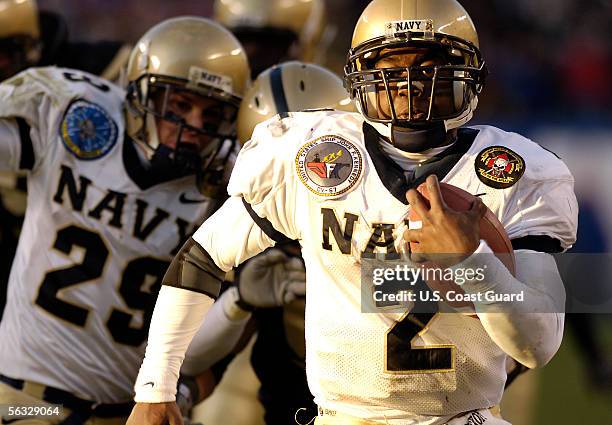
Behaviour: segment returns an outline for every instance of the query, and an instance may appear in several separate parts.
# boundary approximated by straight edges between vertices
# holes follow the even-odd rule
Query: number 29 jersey
[[[124,91],[108,82],[79,71],[51,67],[27,70],[0,85],[0,167],[4,170],[26,170],[28,174],[28,205],[16,255],[10,275],[6,309],[0,327],[0,373],[13,378],[33,381],[68,391],[80,397],[104,403],[127,401],[132,398],[132,387],[143,356],[150,318],[162,277],[171,259],[196,225],[203,221],[211,203],[197,191],[194,176],[154,183],[132,141],[124,136]]]
[[[409,210],[405,196],[409,185],[402,170],[382,154],[376,130],[364,123],[361,115],[334,111],[297,112],[260,124],[239,155],[229,185],[231,200],[197,231],[194,237],[210,254],[220,268],[227,270],[250,255],[285,236],[300,241],[307,272],[306,339],[306,364],[309,387],[321,408],[371,420],[397,424],[428,423],[436,417],[446,417],[499,404],[504,387],[506,354],[491,340],[479,320],[462,314],[437,314],[391,341],[388,334],[402,322],[402,313],[366,313],[362,311],[361,262],[365,254],[399,252]],[[502,222],[511,239],[545,235],[558,243],[561,249],[569,247],[575,240],[577,213],[572,177],[565,165],[551,153],[523,137],[488,126],[460,129],[458,140],[446,151],[424,165],[431,167],[421,177],[434,172],[445,182],[482,196],[483,200]],[[221,234],[231,226],[225,211],[231,203],[244,206],[256,226],[235,226],[226,244]],[[447,362],[426,364],[411,358],[433,347],[446,350]],[[404,359],[396,362],[390,356],[401,353]],[[391,344],[401,344],[393,350]]]

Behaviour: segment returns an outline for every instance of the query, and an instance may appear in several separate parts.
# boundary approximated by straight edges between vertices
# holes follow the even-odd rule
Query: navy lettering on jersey
[[[359,219],[357,215],[349,213],[344,213],[344,218],[346,222],[344,227],[344,231],[342,231],[341,226],[333,209],[326,208],[322,208],[321,212],[323,215],[323,224],[322,229],[323,241],[322,245],[323,249],[331,251],[333,248],[330,242],[330,237],[329,235],[330,229],[333,234],[339,249],[344,254],[350,255],[352,246],[351,243],[352,236],[355,224]]]
[[[145,201],[137,198],[136,202],[137,206],[136,219],[133,231],[133,236],[143,241],[158,227],[160,223],[169,217],[169,213],[159,208],[156,208],[155,215],[143,226],[144,219],[146,210],[149,204]]]
[[[351,255],[352,251],[352,238],[355,226],[359,219],[358,215],[347,212],[344,215],[345,222],[343,230],[341,225],[334,210],[329,208],[322,208],[321,212],[323,216],[322,235],[323,241],[322,246],[324,250],[333,251],[333,246],[330,241],[330,229],[341,253]],[[388,259],[396,258],[400,257],[395,247],[395,239],[393,233],[396,225],[388,223],[374,223],[372,226],[372,232],[368,242],[364,250],[361,254],[366,257],[373,256],[376,248],[383,248]]]
[[[109,221],[108,224],[116,228],[121,229],[122,227],[122,223],[121,219],[126,196],[126,194],[110,190],[107,194],[89,214],[90,217],[100,220],[102,212],[106,210],[112,213],[112,217]]]
[[[63,205],[63,194],[67,187],[72,207],[75,211],[82,211],[83,206],[86,196],[88,187],[92,180],[82,176],[79,176],[80,184],[80,188],[77,190],[77,184],[74,178],[71,168],[61,164],[61,173],[56,193],[53,199],[58,204]]]
[[[154,214],[148,211],[150,204],[144,200],[131,198],[127,194],[109,189],[106,189],[103,197],[99,200],[94,200],[94,206],[86,215],[101,222],[104,214],[104,219],[108,218],[108,224],[120,230],[124,228],[124,210],[133,211],[134,219],[127,222],[134,222],[131,234],[134,238],[144,242],[168,219],[173,220],[176,227],[175,233],[177,238],[177,244],[168,254],[174,256],[200,223],[192,223],[180,217],[171,217],[170,212],[156,206]],[[61,165],[61,173],[59,178],[56,192],[53,197],[53,201],[77,212],[82,212],[88,195],[88,187],[93,181],[83,176],[75,176],[72,169],[65,165]],[[70,202],[65,202],[65,198],[69,198]],[[130,205],[129,209],[126,205]]]
[[[393,224],[381,223],[372,224],[373,231],[366,247],[362,254],[364,256],[373,255],[376,247],[386,249],[387,259],[391,259],[388,255],[396,255],[397,253],[394,242],[393,231],[395,227]]]

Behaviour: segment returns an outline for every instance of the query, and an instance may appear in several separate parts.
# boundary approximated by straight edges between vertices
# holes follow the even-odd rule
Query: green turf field
[[[589,424],[607,425],[612,424],[612,390],[605,392],[593,389],[590,385],[584,372],[584,359],[579,356],[572,333],[566,329],[563,345],[551,363],[540,372],[541,379],[536,389],[535,419],[534,424],[552,425]],[[599,328],[604,335],[608,352],[612,357],[612,316],[601,316],[598,321]]]

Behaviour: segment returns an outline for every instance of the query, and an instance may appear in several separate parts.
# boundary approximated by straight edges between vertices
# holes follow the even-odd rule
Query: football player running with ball
[[[146,355],[136,383],[136,404],[128,424],[174,423],[176,381],[185,350],[212,303],[225,273],[284,237],[300,240],[306,267],[306,364],[309,386],[320,409],[316,424],[462,424],[476,421],[491,424],[508,424],[497,413],[506,378],[505,366],[507,355],[530,368],[544,366],[556,352],[562,340],[564,288],[551,252],[563,251],[575,243],[577,212],[572,176],[565,165],[554,155],[524,137],[489,126],[461,127],[471,119],[486,73],[474,25],[464,8],[455,0],[374,0],[366,7],[356,26],[345,72],[346,84],[361,113],[322,111],[293,113],[260,124],[240,153],[228,187],[230,199],[203,224],[175,258],[165,276],[153,316]],[[396,254],[405,244],[404,233],[426,253],[439,252],[460,254],[463,267],[487,268],[484,281],[466,279],[460,286],[466,294],[524,292],[524,302],[474,302],[477,318],[466,314],[429,314],[426,320],[416,320],[410,315],[382,311],[367,314],[362,311],[361,262],[375,253]],[[480,237],[478,223],[486,208],[478,201],[465,213],[448,210],[439,198],[439,180],[479,196],[502,223],[516,251],[516,277],[511,274]],[[406,217],[413,208],[423,217],[423,229],[407,231]],[[432,201],[431,211],[414,188],[426,181]]]
[[[224,175],[235,144],[235,119],[240,101],[249,81],[249,64],[238,40],[220,25],[204,18],[182,17],[165,20],[145,33],[132,51],[127,70],[129,85],[127,91],[85,72],[60,67],[29,69],[0,84],[0,166],[8,171],[28,170],[28,208],[10,278],[7,307],[0,327],[0,405],[28,405],[63,404],[62,416],[40,419],[37,423],[124,423],[131,409],[132,389],[143,356],[148,326],[164,272],[191,232],[224,200],[219,198],[225,190]]]

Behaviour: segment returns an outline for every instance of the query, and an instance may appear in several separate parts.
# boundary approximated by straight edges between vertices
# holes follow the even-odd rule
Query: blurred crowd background
[[[609,252],[612,245],[612,165],[612,0],[461,0],[478,28],[482,53],[489,66],[490,74],[474,122],[491,124],[523,133],[555,152],[564,159],[576,177],[576,189],[581,207],[579,238],[576,249],[582,252]],[[521,425],[540,423],[609,423],[612,413],[610,406],[611,392],[600,380],[612,371],[600,369],[599,362],[592,362],[593,343],[605,357],[612,353],[612,315],[590,317],[588,325],[568,323],[563,347],[550,366],[525,378],[523,386],[517,385],[513,391],[522,397],[523,408],[514,423]],[[213,0],[147,0],[39,0],[39,8],[60,14],[66,20],[71,40],[79,41],[114,40],[134,43],[150,26],[168,17],[186,14],[212,16]],[[341,74],[355,21],[368,0],[327,0],[328,20],[334,31],[323,59],[324,65]],[[611,287],[608,276],[585,276],[584,286]],[[585,325],[594,331],[594,342],[583,331]],[[612,364],[608,356],[602,363]]]
[[[570,119],[575,121],[607,124],[612,110],[612,79],[609,74],[612,64],[612,3],[608,0],[516,0],[511,2],[500,0],[465,0],[461,1],[475,21],[480,37],[482,50],[491,72],[478,114],[480,120],[501,120],[511,123],[538,120],[564,124]],[[185,14],[212,15],[213,0],[134,1],[114,0],[39,0],[41,9],[56,11],[66,18],[71,38],[81,41],[106,39],[110,40],[135,41],[151,26],[167,17]],[[326,56],[326,65],[336,71],[341,72],[354,23],[368,1],[364,0],[328,0],[328,22],[336,28],[336,34]],[[342,18],[334,22],[334,17]]]

